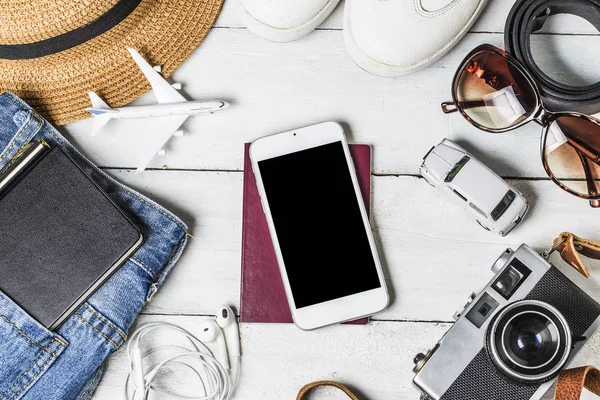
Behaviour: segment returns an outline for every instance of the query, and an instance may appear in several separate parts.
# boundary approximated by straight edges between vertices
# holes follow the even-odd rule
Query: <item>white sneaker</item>
[[[464,36],[482,11],[487,0],[347,0],[344,12],[344,35],[347,48],[355,63],[365,70],[374,74],[387,77],[395,77],[405,75],[423,68],[442,56]]]
[[[340,1],[337,0],[240,0],[242,21],[250,31],[263,38],[275,42],[286,42],[296,40],[306,35],[314,30],[328,17]]]

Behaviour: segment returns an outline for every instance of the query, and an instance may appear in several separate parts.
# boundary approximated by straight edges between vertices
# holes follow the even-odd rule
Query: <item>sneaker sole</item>
[[[443,56],[463,38],[480,15],[485,7],[487,0],[482,1],[465,26],[453,39],[431,57],[414,64],[407,66],[397,66],[384,63],[373,58],[364,53],[358,46],[353,37],[348,19],[349,15],[347,4],[344,13],[344,19],[343,23],[344,29],[344,36],[346,47],[354,62],[362,69],[372,74],[384,77],[399,77],[413,73],[426,67]]]
[[[289,28],[278,28],[267,24],[253,17],[240,2],[241,16],[242,21],[251,32],[267,40],[274,42],[288,42],[296,40],[308,34],[318,27],[333,11],[338,4],[340,0],[329,0],[321,10],[316,15],[306,22],[297,26]]]

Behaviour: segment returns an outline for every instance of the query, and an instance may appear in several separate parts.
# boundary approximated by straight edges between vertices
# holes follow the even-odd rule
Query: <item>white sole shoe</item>
[[[258,15],[262,12],[251,13],[244,4],[244,0],[240,0],[240,16],[242,21],[251,32],[267,40],[274,42],[288,42],[296,40],[308,34],[318,27],[332,12],[340,1],[338,0],[327,0],[323,6],[303,18],[289,18],[289,14],[294,13],[305,4],[302,3],[309,0],[295,1],[290,3],[289,10],[285,10],[286,6],[279,5],[278,10],[265,10],[264,16]],[[269,8],[268,2],[265,2],[264,8]],[[279,17],[277,13],[286,14]]]
[[[355,63],[367,72],[384,77],[400,77],[417,71],[424,68],[443,56],[463,38],[484,9],[487,0],[452,0],[442,9],[432,12],[422,9],[421,0],[389,0],[385,1],[371,0],[346,0],[344,14],[344,38],[347,49]],[[355,10],[351,9],[358,1],[363,5],[372,1],[377,4],[368,10],[366,19],[370,18],[371,27],[363,27],[359,35],[367,29],[371,30],[368,38],[360,38],[365,45],[360,46],[352,25],[351,16]],[[458,7],[469,4],[470,8],[466,13]],[[386,55],[386,51],[395,47],[398,50],[388,51],[395,54]],[[392,3],[401,3],[400,7],[394,7]],[[408,19],[412,19],[409,24],[402,24]],[[423,44],[423,38],[427,38],[427,43]],[[379,11],[387,15],[377,15]],[[378,17],[385,19],[379,23]],[[439,25],[435,25],[438,19]],[[447,38],[449,31],[451,36]],[[407,25],[412,28],[406,29]]]

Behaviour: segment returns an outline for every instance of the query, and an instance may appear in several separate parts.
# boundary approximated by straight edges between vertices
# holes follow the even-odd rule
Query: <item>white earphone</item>
[[[225,305],[217,309],[216,316],[216,322],[223,331],[225,335],[227,347],[227,351],[230,363],[235,364],[232,359],[239,359],[241,356],[240,344],[239,327],[236,316],[235,315],[230,307]]]
[[[231,397],[237,386],[240,371],[241,359],[239,328],[237,319],[231,308],[227,306],[218,307],[216,318],[203,320],[198,327],[199,334],[195,336],[181,327],[166,323],[151,323],[140,327],[131,335],[127,350],[130,361],[130,371],[125,384],[125,394],[127,399],[146,400],[151,390],[167,395],[172,398],[212,400],[227,400]],[[162,368],[171,364],[184,365],[194,370],[202,382],[203,392],[198,397],[178,396],[170,392],[166,392],[152,385],[155,378]],[[141,339],[151,332],[159,329],[170,331],[183,337],[192,344],[193,349],[178,345],[169,345],[157,346],[142,353],[140,346]],[[175,354],[158,361],[144,369],[143,360],[151,354],[164,349],[178,350]],[[217,347],[215,354],[205,345],[213,342]],[[133,380],[133,392],[129,393],[129,380]]]
[[[209,319],[202,322],[200,326],[200,334],[197,336],[200,341],[204,343],[215,343],[217,347],[216,357],[226,370],[230,370],[230,365],[227,346],[223,332],[215,320]]]

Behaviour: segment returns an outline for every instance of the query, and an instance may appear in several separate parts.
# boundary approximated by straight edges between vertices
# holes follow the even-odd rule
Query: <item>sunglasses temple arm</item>
[[[594,195],[598,195],[598,188],[597,183],[594,179],[588,160],[581,151],[576,150],[581,162],[586,178],[587,185],[588,189],[588,193],[593,196]],[[600,200],[590,200],[589,203],[592,208],[600,208]]]
[[[442,102],[441,105],[442,111],[446,114],[454,113],[454,112],[458,111],[458,108],[455,102]],[[461,102],[461,108],[464,109],[475,108],[485,106],[485,102],[480,100],[478,101],[469,101]]]
[[[458,109],[455,103],[453,102],[442,102],[441,105],[442,110],[445,114],[449,114],[458,111]]]

